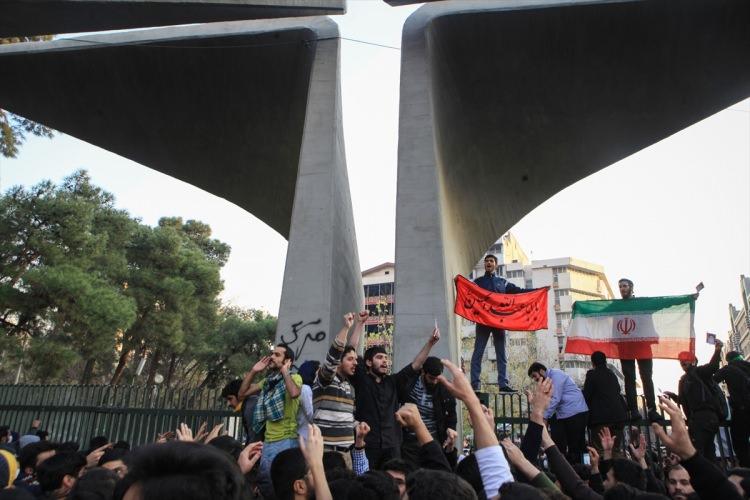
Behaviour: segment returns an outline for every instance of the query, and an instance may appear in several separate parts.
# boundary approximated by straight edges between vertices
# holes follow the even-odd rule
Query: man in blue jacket
[[[500,392],[517,392],[509,386],[507,375],[507,359],[505,345],[505,330],[476,323],[474,351],[471,362],[471,384],[474,390],[480,390],[481,361],[490,335],[492,333],[497,363],[498,383]],[[529,291],[515,285],[496,275],[497,263],[496,257],[491,254],[487,254],[484,259],[485,274],[474,280],[475,284],[488,291],[507,294],[523,293]]]

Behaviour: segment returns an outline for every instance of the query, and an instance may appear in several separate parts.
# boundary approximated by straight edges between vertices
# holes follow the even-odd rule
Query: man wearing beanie
[[[727,365],[717,371],[712,378],[717,382],[725,382],[730,396],[729,401],[732,412],[730,430],[735,453],[741,467],[750,467],[750,454],[748,448],[748,440],[750,436],[750,363],[744,360],[742,355],[736,351],[729,351],[726,356]]]
[[[13,454],[6,450],[0,450],[0,489],[3,489],[12,486],[19,472],[19,466],[18,462]]]
[[[454,443],[457,435],[455,429],[457,421],[456,408],[456,402],[444,386],[438,383],[438,377],[443,373],[443,365],[439,358],[430,356],[426,359],[419,376],[409,385],[403,388],[400,397],[400,403],[412,403],[416,405],[422,420],[429,431],[436,441],[444,446]],[[417,463],[420,446],[414,433],[411,429],[403,429],[403,443],[401,448],[402,458]],[[456,449],[452,445],[451,450]]]

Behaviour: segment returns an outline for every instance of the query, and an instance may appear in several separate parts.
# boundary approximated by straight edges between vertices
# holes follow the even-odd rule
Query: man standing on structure
[[[620,359],[624,378],[625,394],[631,421],[638,421],[641,417],[638,409],[636,389],[635,371],[636,360],[638,365],[638,369],[647,407],[647,416],[649,420],[654,421],[660,420],[660,416],[656,409],[656,404],[653,380],[653,360],[650,358],[646,359]],[[625,278],[621,278],[618,283],[621,297],[624,300],[628,300],[634,297],[633,292],[634,286],[632,280]]]
[[[497,365],[498,383],[500,392],[518,392],[509,386],[507,375],[507,362],[505,336],[505,330],[477,323],[475,331],[475,341],[471,364],[471,387],[477,392],[480,388],[481,363],[490,334],[492,333]],[[497,258],[491,254],[487,254],[484,259],[485,274],[474,280],[475,284],[486,290],[497,293],[510,294],[524,293],[530,291],[519,287],[495,274],[497,267]]]

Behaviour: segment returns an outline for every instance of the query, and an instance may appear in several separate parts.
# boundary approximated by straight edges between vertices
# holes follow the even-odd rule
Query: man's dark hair
[[[95,436],[90,440],[88,449],[89,453],[108,444],[109,444],[109,439],[105,436]]]
[[[293,484],[297,480],[303,479],[308,471],[308,466],[304,457],[300,449],[296,447],[281,451],[273,460],[270,473],[274,491],[277,500],[292,500],[294,496]]]
[[[603,499],[608,500],[664,500],[665,496],[661,494],[641,491],[626,484],[620,483],[604,492]]]
[[[401,472],[406,476],[416,470],[417,466],[411,462],[405,460],[401,458],[392,458],[384,463],[381,468],[382,471],[390,471]]]
[[[379,345],[375,345],[370,347],[365,351],[364,356],[365,361],[371,361],[376,354],[387,354],[387,353],[384,347]]]
[[[9,436],[10,432],[9,427],[4,425],[2,426],[0,426],[0,438],[4,438]]]
[[[727,470],[726,475],[727,477],[735,475],[743,478],[744,479],[750,479],[750,468],[742,467],[737,467],[735,468],[731,468]]]
[[[142,500],[179,500],[187,498],[204,498],[234,500],[239,500],[245,496],[245,481],[237,465],[224,453],[214,447],[192,442],[173,441],[162,444],[154,444],[141,447],[131,452],[128,473],[117,485],[114,498],[121,500],[130,487],[138,483]]]
[[[285,343],[280,343],[275,347],[280,347],[284,349],[284,360],[288,359],[292,361],[292,363],[294,362],[295,358],[293,349],[287,344]]]
[[[111,499],[114,493],[115,487],[120,477],[113,471],[108,469],[98,467],[90,470],[78,480],[66,500],[100,500]]]
[[[49,433],[48,431],[44,430],[38,430],[36,433],[36,437],[37,435],[40,439],[40,441],[45,441],[48,439]]]
[[[86,459],[81,455],[77,453],[66,452],[56,454],[42,462],[36,469],[36,477],[43,492],[51,492],[59,489],[62,485],[63,479],[67,475],[77,478],[79,473],[86,466]]]
[[[125,457],[129,454],[128,450],[125,450],[121,448],[112,448],[104,452],[98,462],[98,466],[102,467],[101,466],[106,463],[119,460],[126,461]]]
[[[530,376],[535,372],[541,372],[543,369],[546,373],[547,370],[546,366],[541,363],[537,362],[533,362],[535,363],[532,363],[528,370],[528,376]]]
[[[397,484],[391,476],[384,472],[377,470],[371,470],[355,478],[354,483],[350,489],[347,498],[350,500],[399,500],[400,496]]]
[[[491,254],[487,254],[483,259],[483,260],[492,259],[497,265],[497,258],[495,255]]]
[[[471,453],[459,462],[456,467],[456,474],[470,484],[479,498],[486,498],[484,493],[483,484],[475,454]]]
[[[320,362],[316,360],[307,360],[300,365],[298,369],[298,373],[302,379],[303,384],[310,386],[313,386],[315,378],[320,365]]]
[[[443,366],[441,361],[438,357],[430,356],[425,361],[423,365],[423,369],[425,373],[435,377],[440,376],[443,372]]]
[[[244,447],[238,440],[228,435],[222,435],[224,436],[219,436],[211,440],[208,444],[225,452],[235,461],[237,460]]]
[[[230,396],[235,396],[236,398],[239,394],[239,390],[241,386],[242,380],[240,379],[235,379],[226,384],[222,389],[220,397],[223,399],[225,399]]]
[[[508,482],[501,485],[499,489],[500,497],[504,500],[547,500],[547,497],[539,490],[529,485],[518,482]]]
[[[620,458],[616,458],[611,461],[611,467],[614,477],[618,482],[627,484],[637,489],[642,490],[646,490],[646,477],[642,468],[637,464],[631,460]]]
[[[730,351],[726,354],[725,358],[728,363],[737,360],[742,360],[743,358],[741,353],[737,351]]]
[[[407,476],[406,487],[410,500],[434,500],[438,498],[444,498],[454,500],[477,500],[477,495],[471,485],[457,475],[444,471],[420,469]]]
[[[343,351],[342,356],[342,357],[346,356],[349,352],[356,352],[356,348],[354,346],[350,345],[346,345]]]
[[[21,469],[30,468],[35,469],[37,458],[39,454],[45,452],[57,449],[56,445],[47,441],[38,441],[40,442],[30,443],[20,450],[19,457],[19,464]]]
[[[129,451],[131,448],[130,443],[126,441],[122,440],[120,440],[113,444],[112,448],[117,449],[121,449]]]
[[[594,367],[601,367],[606,366],[606,356],[603,352],[599,351],[596,351],[591,354],[591,361]]]
[[[618,280],[618,284],[623,282],[628,284],[632,289],[634,285],[633,282],[633,281],[627,278],[622,278]]]
[[[80,448],[79,442],[74,441],[69,441],[55,445],[58,452],[78,452]]]
[[[336,451],[325,451],[322,459],[325,472],[338,468],[347,468],[346,462],[343,455]]]

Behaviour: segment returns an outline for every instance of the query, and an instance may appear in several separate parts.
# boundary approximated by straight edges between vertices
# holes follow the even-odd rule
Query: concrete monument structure
[[[486,248],[523,216],[552,195],[579,180],[745,98],[750,96],[750,2],[743,0],[607,1],[462,0],[426,4],[412,14],[403,29],[397,188],[395,366],[403,366],[415,355],[436,318],[448,341],[435,346],[436,355],[459,358],[457,322],[453,314],[453,276],[468,273]],[[612,193],[614,201],[632,193]]]
[[[53,0],[3,0],[0,4],[0,37],[25,36],[97,31],[225,21],[308,16],[331,14],[343,14],[345,10],[345,0]]]
[[[257,216],[289,240],[277,340],[289,342],[301,358],[322,359],[330,339],[329,332],[339,330],[343,313],[362,307],[363,295],[344,153],[339,76],[339,43],[337,26],[329,19],[320,17],[307,19],[244,21],[93,36],[80,40],[16,44],[0,47],[0,67],[5,78],[0,90],[0,106],[223,197]]]

